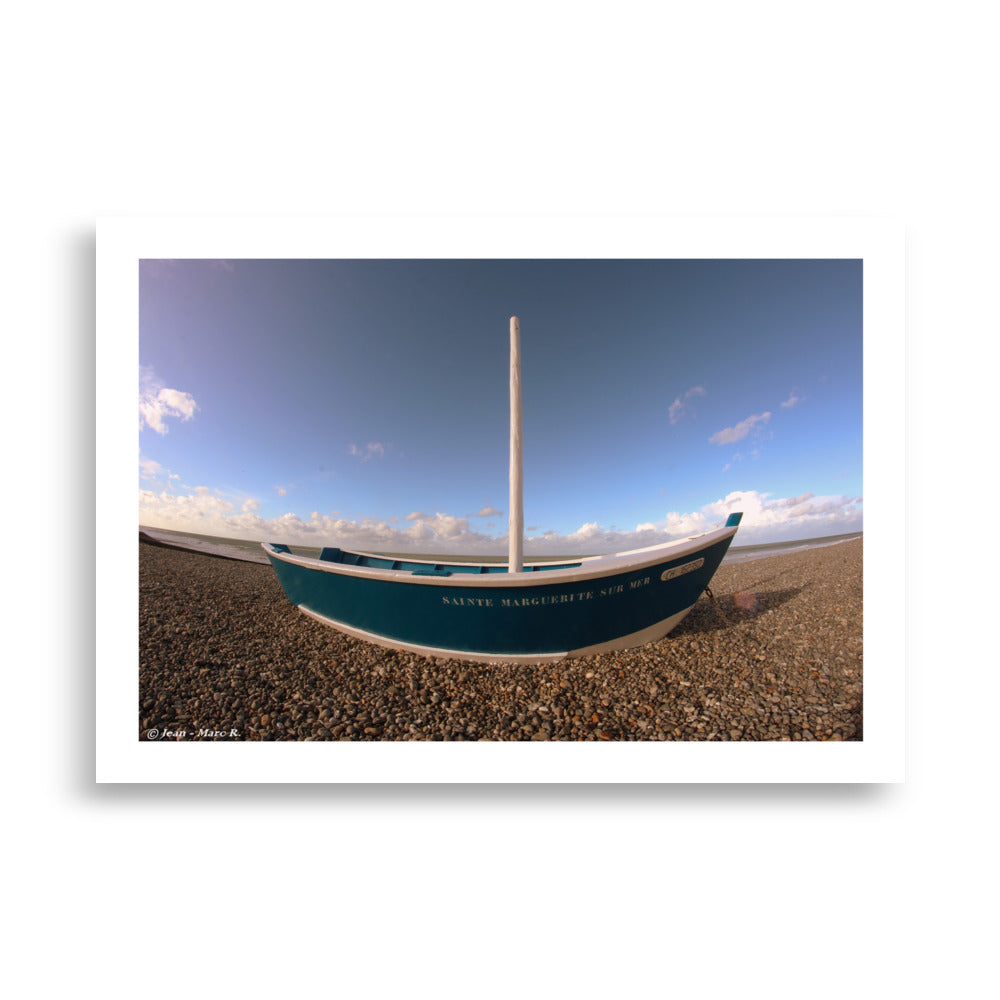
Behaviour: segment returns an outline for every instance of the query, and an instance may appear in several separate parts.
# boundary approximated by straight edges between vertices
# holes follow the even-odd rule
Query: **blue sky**
[[[862,530],[862,263],[853,260],[148,260],[140,262],[139,523],[147,526],[309,545],[334,544],[394,551],[504,553],[507,527],[509,316],[521,318],[526,553],[598,553],[644,546],[718,525],[732,509],[745,511],[737,545]]]

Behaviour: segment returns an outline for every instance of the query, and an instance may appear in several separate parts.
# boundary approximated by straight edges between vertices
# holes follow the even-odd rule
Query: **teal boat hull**
[[[373,643],[430,656],[482,661],[544,662],[640,645],[662,638],[687,614],[709,584],[735,536],[739,519],[735,514],[726,527],[692,539],[609,557],[593,558],[554,566],[542,564],[513,573],[498,565],[441,564],[398,560],[326,548],[319,560],[295,555],[282,545],[262,545],[289,600],[304,613],[336,629]]]

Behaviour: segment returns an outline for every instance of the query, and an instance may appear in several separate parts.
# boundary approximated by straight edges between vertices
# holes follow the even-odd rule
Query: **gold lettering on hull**
[[[652,581],[648,576],[598,589],[553,595],[495,598],[442,596],[442,604],[451,607],[496,607],[507,608],[547,606],[579,603],[626,593],[631,593],[646,586]],[[699,559],[698,566],[704,561]],[[693,564],[689,564],[693,568],[697,567]]]

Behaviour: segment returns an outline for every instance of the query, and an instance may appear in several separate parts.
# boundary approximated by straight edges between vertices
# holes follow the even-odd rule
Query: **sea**
[[[175,547],[211,555],[244,561],[267,564],[268,560],[258,541],[203,535],[159,528],[139,526],[139,531],[152,540]],[[789,553],[828,546],[862,537],[861,533],[846,534],[772,543],[731,547],[723,561],[723,565],[745,562],[773,555]],[[506,558],[502,555],[466,557],[446,555],[407,553],[380,553],[395,557],[439,559],[453,562],[466,561],[506,563]],[[295,554],[314,557],[319,555],[321,548],[291,545],[290,549]],[[575,557],[564,555],[530,557],[534,561],[562,561]]]

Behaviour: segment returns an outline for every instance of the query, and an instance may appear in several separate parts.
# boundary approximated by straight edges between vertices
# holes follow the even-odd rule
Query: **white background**
[[[994,557],[990,517],[996,318],[995,62],[984,4],[760,4],[568,6],[536,2],[493,8],[464,5],[47,4],[7,13],[0,62],[4,99],[5,490],[9,605],[4,734],[7,793],[7,978],[29,997],[94,985],[105,995],[203,994],[538,995],[880,995],[916,990],[971,995],[984,980],[996,870],[990,826],[996,657],[983,637],[996,599],[979,564]],[[882,216],[905,224],[907,261],[906,438],[907,476],[897,515],[907,518],[907,563],[885,600],[907,594],[907,783],[879,785],[530,786],[96,785],[94,781],[95,218],[108,215],[314,215],[346,212]],[[866,592],[866,617],[878,617],[880,593]]]

